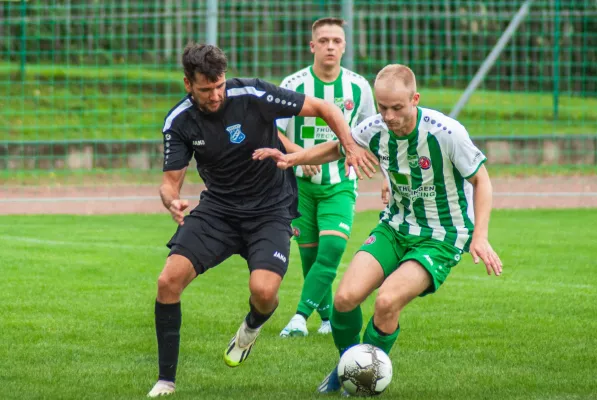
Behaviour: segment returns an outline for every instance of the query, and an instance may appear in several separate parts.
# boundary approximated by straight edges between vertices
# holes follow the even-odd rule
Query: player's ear
[[[419,103],[420,99],[420,95],[417,91],[413,96],[413,106],[417,106]]]
[[[185,75],[183,78],[185,89],[188,92],[186,93],[191,93],[191,83]]]
[[[311,53],[315,53],[315,48],[314,50],[315,45],[313,41],[310,41],[310,47]]]

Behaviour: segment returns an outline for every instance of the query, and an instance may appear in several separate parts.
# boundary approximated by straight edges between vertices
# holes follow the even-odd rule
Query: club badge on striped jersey
[[[419,166],[423,169],[426,170],[430,168],[431,166],[431,161],[429,158],[425,156],[421,156],[418,161]]]
[[[354,109],[355,104],[353,100],[351,99],[345,99],[342,97],[338,97],[334,98],[334,104],[342,110],[345,110],[350,111]]]

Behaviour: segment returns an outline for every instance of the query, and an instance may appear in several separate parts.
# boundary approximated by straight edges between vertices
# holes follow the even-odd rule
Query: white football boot
[[[237,367],[248,357],[255,342],[262,328],[252,329],[248,327],[244,319],[237,332],[230,342],[224,353],[224,362],[230,367]]]
[[[331,323],[328,319],[327,321],[323,321],[322,320],[321,325],[317,332],[320,334],[326,335],[331,333],[332,332]]]
[[[295,314],[284,329],[280,333],[280,337],[301,337],[308,336],[308,331],[306,321],[304,317],[299,314]]]
[[[147,397],[152,398],[169,395],[175,393],[175,383],[170,381],[158,380],[157,382],[148,394]]]

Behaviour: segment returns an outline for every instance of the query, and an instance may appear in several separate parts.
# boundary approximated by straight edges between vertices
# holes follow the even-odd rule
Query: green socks
[[[363,321],[361,307],[359,306],[350,312],[339,312],[334,308],[331,316],[332,334],[334,342],[340,353],[341,356],[346,349],[360,343],[360,332],[362,328]]]
[[[303,272],[303,277],[306,277],[316,259],[318,250],[318,246],[312,247],[300,247],[299,245],[299,250],[301,261]]]
[[[337,270],[339,265],[347,243],[346,239],[333,235],[325,235],[320,237],[319,246],[316,248],[301,248],[301,257],[303,261],[303,268],[305,272],[305,263],[313,254],[308,254],[308,250],[315,249],[316,253],[316,259],[306,274],[300,301],[296,312],[308,317],[317,309],[321,309],[323,318],[329,317],[329,312],[332,299],[331,287],[336,276]],[[303,258],[303,251],[306,257]]]
[[[332,310],[332,304],[333,298],[332,289],[330,288],[324,296],[318,308],[317,307],[317,311],[320,316],[322,320],[329,320],[331,316]]]
[[[400,329],[399,325],[395,332],[388,335],[380,331],[374,326],[373,317],[371,317],[364,334],[363,343],[370,344],[379,348],[383,350],[388,355],[397,339]]]
[[[331,318],[332,332],[334,342],[341,355],[349,348],[360,343],[360,333],[363,323],[361,307],[359,306],[353,310],[348,312],[339,312],[334,308]],[[387,354],[389,354],[399,334],[400,330],[399,326],[394,332],[389,335],[379,331],[374,325],[372,316],[364,332],[363,343],[375,346],[381,349]]]

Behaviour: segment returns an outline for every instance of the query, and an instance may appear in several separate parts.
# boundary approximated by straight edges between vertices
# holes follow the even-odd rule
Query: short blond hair
[[[407,89],[411,90],[413,96],[417,91],[416,78],[414,72],[407,66],[400,64],[389,64],[379,71],[376,77],[375,83],[382,80],[389,79],[393,81],[401,81]]]

